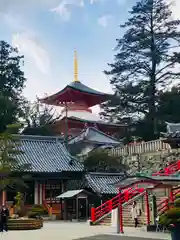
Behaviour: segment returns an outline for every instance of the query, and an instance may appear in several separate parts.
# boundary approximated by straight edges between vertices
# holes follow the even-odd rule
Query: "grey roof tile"
[[[87,181],[88,186],[95,192],[101,194],[117,194],[118,192],[118,190],[114,187],[116,186],[110,185],[122,179],[123,178],[123,174],[109,173],[89,173],[85,175],[85,177]]]
[[[78,143],[82,141],[86,142],[90,142],[95,143],[99,145],[116,145],[114,146],[120,145],[120,142],[116,139],[111,136],[108,135],[102,132],[95,128],[91,127],[88,128],[83,130],[78,136],[71,138],[68,142],[69,145],[73,144]]]
[[[21,145],[17,147],[24,152],[24,153],[17,156],[20,164],[30,164],[31,166],[30,172],[43,172],[50,173],[54,172],[71,171],[83,171],[84,167],[77,159],[70,155],[70,154],[63,145],[60,140],[56,137],[33,136],[29,136],[21,135],[20,136]]]

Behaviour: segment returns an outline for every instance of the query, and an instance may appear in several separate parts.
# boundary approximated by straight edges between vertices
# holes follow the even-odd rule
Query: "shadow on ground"
[[[93,236],[81,238],[75,239],[78,240],[153,240],[151,239],[153,238],[149,238],[133,237],[125,236],[121,235],[117,236],[109,235],[97,235]],[[154,240],[160,240],[158,239],[153,239]]]

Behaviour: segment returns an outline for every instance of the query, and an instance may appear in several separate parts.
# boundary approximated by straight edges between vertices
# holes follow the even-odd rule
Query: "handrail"
[[[140,193],[139,194],[132,198],[127,202],[126,200],[126,202],[122,204],[123,208],[131,204],[132,204],[132,202],[136,201],[136,200],[145,195],[145,191]],[[109,215],[111,213],[109,212],[105,214],[99,218],[95,221],[94,220],[94,224],[99,221],[103,219]]]
[[[116,208],[118,206],[119,200],[120,195],[118,193],[116,196],[109,200],[97,207],[91,209],[91,221],[94,222],[95,222],[103,216],[112,211],[112,209]],[[131,199],[137,195],[141,194],[145,189],[143,188],[139,189],[139,188],[134,189],[132,188],[126,188],[121,194],[121,200],[122,204],[129,201]],[[156,176],[165,176],[173,174],[180,170],[180,160],[176,161],[178,162],[172,164],[165,168],[163,172],[158,172],[154,174],[151,175]]]
[[[177,162],[170,165],[163,170],[163,172],[160,171],[156,173],[152,174],[152,176],[167,176],[176,172],[179,170],[180,170],[180,160],[177,161]]]
[[[169,203],[170,205],[171,201],[174,201],[176,197],[176,195],[180,193],[180,187],[176,187],[178,188],[173,189],[173,199],[171,199],[167,198],[160,202],[157,206],[157,211],[158,215],[160,215],[164,213],[169,207]]]

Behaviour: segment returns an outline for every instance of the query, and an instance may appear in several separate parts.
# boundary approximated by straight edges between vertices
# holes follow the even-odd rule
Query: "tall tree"
[[[3,132],[8,124],[11,124],[17,122],[17,121],[21,116],[22,118],[23,112],[22,106],[23,100],[22,91],[25,85],[26,78],[25,80],[24,73],[21,68],[22,68],[23,62],[23,56],[19,55],[17,49],[14,48],[6,42],[4,41],[0,41],[0,132]]]
[[[19,138],[12,135],[12,131],[13,133],[15,128],[17,129],[21,126],[17,124],[12,124],[14,125],[8,125],[3,133],[0,134],[0,191],[7,190],[7,188],[16,189],[20,187],[26,187],[26,185],[23,180],[21,174],[28,170],[29,170],[30,166],[27,162],[27,164],[23,164],[19,161],[19,157],[18,156],[23,154],[23,152],[21,149],[21,145],[20,140]]]
[[[104,111],[103,115],[107,117],[114,115],[115,118],[125,116],[129,116],[141,119],[145,116],[147,124],[146,129],[150,130],[149,135],[146,135],[146,140],[152,139],[156,137],[157,127],[157,122],[156,109],[159,97],[159,90],[167,86],[173,81],[179,78],[180,74],[179,66],[180,62],[180,55],[179,51],[180,43],[180,33],[179,28],[180,24],[180,20],[174,20],[173,21],[169,3],[168,5],[165,0],[141,0],[135,4],[130,12],[130,18],[122,25],[119,27],[125,32],[122,38],[117,39],[117,44],[114,64],[109,64],[111,71],[105,71],[106,74],[111,76],[110,82],[113,87],[115,94],[114,100],[104,105],[103,104]]]
[[[52,125],[55,121],[56,120],[60,118],[60,114],[57,114],[55,110],[53,108],[45,106],[42,105],[37,102],[31,103],[27,102],[25,106],[25,127],[23,131],[23,134],[34,135],[41,135],[48,136],[53,135],[55,134],[52,128]]]

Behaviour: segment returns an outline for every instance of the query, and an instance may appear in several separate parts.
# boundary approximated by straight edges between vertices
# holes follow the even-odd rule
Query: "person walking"
[[[0,213],[0,232],[3,232],[5,230],[7,233],[8,229],[8,225],[7,221],[8,223],[9,212],[8,208],[4,205],[3,205],[1,210]]]
[[[139,215],[139,211],[136,201],[134,201],[132,207],[131,212],[132,218],[134,221],[134,225],[136,229],[139,223],[138,219]]]

